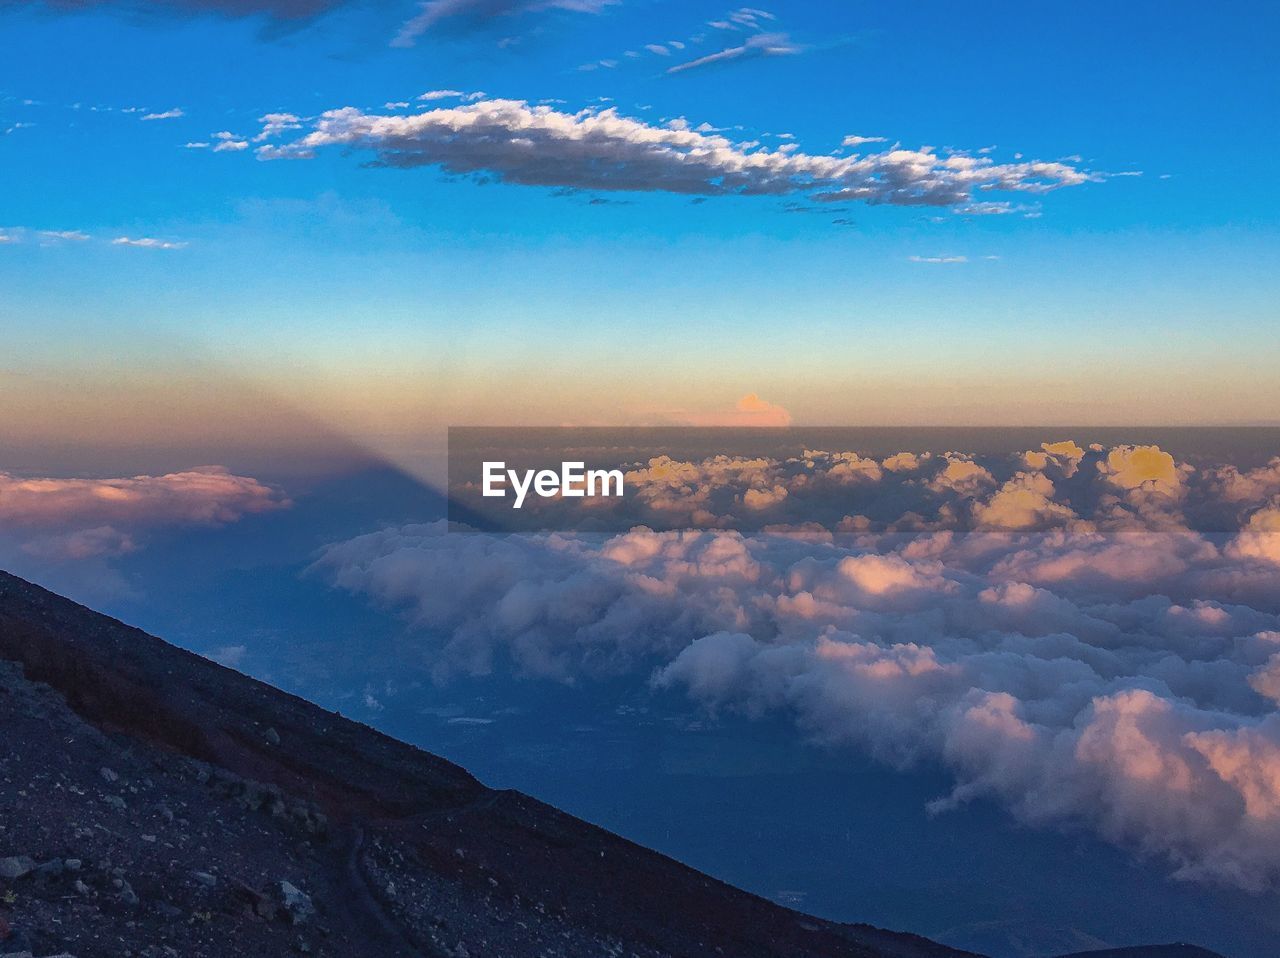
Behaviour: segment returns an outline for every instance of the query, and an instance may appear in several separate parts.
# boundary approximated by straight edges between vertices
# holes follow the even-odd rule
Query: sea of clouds
[[[1006,458],[908,452],[882,459],[812,451],[784,461],[713,456],[697,463],[655,458],[627,478],[654,509],[683,510],[696,528],[658,532],[639,527],[623,534],[457,534],[444,523],[387,529],[328,546],[312,571],[404,614],[436,679],[508,669],[525,676],[564,681],[631,675],[657,689],[676,690],[713,712],[785,713],[808,740],[861,750],[896,768],[931,762],[948,768],[955,786],[932,806],[937,813],[979,796],[998,800],[1023,822],[1088,824],[1112,842],[1167,859],[1175,875],[1256,890],[1277,886],[1280,863],[1280,458],[1252,470],[1181,463],[1157,447],[1084,448],[1066,441]],[[892,522],[852,510],[833,523],[782,523],[748,534],[722,527],[737,513],[781,509],[820,488],[826,502],[898,506]]]

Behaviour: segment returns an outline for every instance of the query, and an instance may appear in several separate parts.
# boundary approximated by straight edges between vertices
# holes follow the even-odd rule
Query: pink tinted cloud
[[[36,528],[93,525],[157,526],[162,525],[217,525],[235,521],[248,514],[260,513],[289,506],[288,500],[275,490],[253,478],[236,475],[223,467],[211,466],[165,475],[99,479],[65,478],[24,478],[0,471],[0,523],[12,527]]]

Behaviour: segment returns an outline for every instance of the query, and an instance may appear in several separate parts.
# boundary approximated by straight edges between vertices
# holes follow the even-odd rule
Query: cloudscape
[[[822,3],[740,6],[705,0],[0,0],[0,756],[0,956],[253,955],[705,958],[1272,958],[1280,932],[1280,343],[1275,335],[1280,208],[1274,180],[1277,13],[1271,6],[1087,2],[1074,8]]]

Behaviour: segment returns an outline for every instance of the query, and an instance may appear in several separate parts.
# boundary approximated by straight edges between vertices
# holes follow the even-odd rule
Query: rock
[[[280,735],[273,727],[269,727],[264,734],[264,738],[270,745],[275,746],[280,745],[281,741]]]
[[[207,872],[195,871],[191,873],[196,882],[211,889],[217,885],[217,878],[213,875]]]
[[[119,781],[120,775],[113,770],[107,767],[102,767],[100,770],[100,774],[104,781],[109,784],[113,784]]]
[[[62,874],[65,869],[65,864],[62,859],[56,858],[39,865],[35,870],[35,874],[45,877],[56,877]]]
[[[127,807],[126,803],[122,797],[115,795],[110,795],[103,798],[104,803],[118,810],[122,811],[126,809]]]
[[[36,867],[35,861],[27,856],[15,856],[17,857],[0,858],[0,878],[14,880],[21,878],[33,871]]]
[[[86,896],[90,895],[91,891],[87,885],[82,881],[77,879],[73,886],[74,889],[79,895]]]
[[[282,906],[294,925],[304,924],[314,916],[315,909],[310,897],[288,881],[279,881],[278,889]]]
[[[67,869],[71,871],[79,871],[82,867],[82,862],[80,859],[70,858],[64,861],[64,863]]]
[[[139,904],[139,899],[135,892],[127,881],[120,880],[120,892],[119,897],[121,902],[129,906],[135,906]]]

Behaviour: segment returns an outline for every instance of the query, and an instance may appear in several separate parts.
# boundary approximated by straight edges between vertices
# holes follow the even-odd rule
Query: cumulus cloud
[[[421,36],[439,25],[471,26],[514,15],[556,10],[596,14],[620,0],[426,0],[419,4],[419,12],[403,24],[392,42],[392,46],[411,47]]]
[[[845,520],[745,534],[723,528],[659,532],[639,527],[614,536],[582,534],[490,535],[449,533],[444,524],[384,530],[325,548],[312,572],[406,616],[426,668],[439,679],[503,669],[562,681],[628,675],[716,712],[788,715],[804,736],[837,748],[855,748],[896,767],[924,763],[947,769],[954,785],[931,806],[936,814],[979,797],[993,798],[1028,824],[1084,823],[1117,844],[1165,858],[1176,876],[1258,889],[1280,886],[1280,554],[1280,504],[1255,505],[1230,532],[1169,528],[1107,531],[1103,521],[1116,501],[1172,487],[1187,508],[1223,488],[1221,468],[1190,469],[1157,447],[1086,448],[1068,440],[1002,456],[915,452],[887,457],[808,450],[793,458],[714,456],[691,462],[661,456],[628,474],[628,485],[653,508],[702,513],[719,523],[761,510],[813,509],[819,499]],[[865,507],[879,519],[845,513],[848,507]]]
[[[166,475],[100,479],[58,478],[25,478],[0,471],[0,522],[8,526],[38,526],[92,522],[143,524],[218,524],[234,521],[246,514],[281,508],[286,503],[276,491],[253,478],[236,475],[221,467],[205,467]]]
[[[221,467],[206,467],[166,475],[100,479],[23,477],[0,471],[0,533],[18,539],[23,553],[43,559],[75,560],[124,555],[141,548],[139,534],[162,527],[223,525],[256,514],[287,507],[290,502],[277,491],[253,478],[236,475]]]
[[[350,107],[323,112],[305,135],[277,142],[270,133],[256,154],[262,159],[306,159],[329,147],[371,151],[383,165],[402,168],[436,166],[451,174],[484,176],[515,184],[600,190],[653,191],[692,195],[806,195],[823,202],[857,201],[903,205],[956,206],[992,192],[1041,193],[1101,179],[1072,161],[1022,161],[997,163],[987,155],[894,148],[878,153],[845,157],[804,153],[789,143],[774,150],[736,141],[706,128],[693,129],[685,119],[659,126],[623,116],[615,109],[589,109],[571,113],[518,100],[486,99],[475,102],[432,109],[413,115],[381,115]]]

